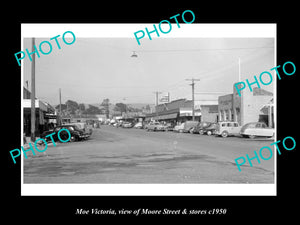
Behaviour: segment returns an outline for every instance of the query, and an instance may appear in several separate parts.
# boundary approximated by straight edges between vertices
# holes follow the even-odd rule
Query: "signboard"
[[[165,93],[160,97],[159,101],[162,103],[168,103],[169,101],[169,93],[167,93],[169,92]]]

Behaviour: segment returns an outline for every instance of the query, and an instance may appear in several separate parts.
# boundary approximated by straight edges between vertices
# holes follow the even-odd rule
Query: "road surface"
[[[94,129],[93,134],[89,139],[85,141],[66,143],[59,143],[55,146],[49,145],[47,150],[43,153],[37,152],[35,156],[28,152],[28,159],[24,159],[24,183],[131,183],[205,183],[209,184],[234,183],[274,183],[274,156],[269,160],[261,160],[260,165],[255,158],[252,162],[254,167],[250,167],[248,163],[241,167],[241,173],[233,160],[248,153],[250,157],[254,156],[253,150],[258,151],[261,147],[270,145],[273,141],[269,140],[253,140],[245,138],[233,137],[226,138],[196,134],[167,132],[148,132],[142,129],[126,128],[117,128],[109,126],[102,126],[101,129]]]

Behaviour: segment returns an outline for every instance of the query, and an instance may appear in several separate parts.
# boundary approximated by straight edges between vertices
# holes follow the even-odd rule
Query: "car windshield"
[[[250,128],[255,128],[256,126],[256,124],[252,123],[249,124],[245,127]]]

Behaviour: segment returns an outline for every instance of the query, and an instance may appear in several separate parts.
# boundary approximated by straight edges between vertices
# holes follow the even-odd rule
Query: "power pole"
[[[163,92],[161,92],[155,91],[157,92],[152,92],[156,94],[156,96],[155,100],[156,104],[154,105],[158,106],[158,95],[162,93]]]
[[[31,70],[31,141],[34,142],[35,142],[35,124],[36,118],[35,101],[35,54],[32,55]],[[32,38],[32,52],[36,51],[35,50],[34,48],[35,44],[35,38]]]
[[[195,81],[200,81],[200,79],[196,79],[192,78],[193,79],[185,79],[188,81],[192,81],[192,83],[190,84],[192,87],[192,119],[194,122],[195,118],[194,105],[194,89]]]
[[[61,88],[59,88],[59,94],[60,108],[60,125],[62,125],[62,114],[61,101]]]

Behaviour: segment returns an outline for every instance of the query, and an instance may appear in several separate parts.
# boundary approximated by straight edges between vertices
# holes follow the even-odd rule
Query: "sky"
[[[101,103],[103,99],[109,98],[112,103],[122,102],[126,104],[135,103],[144,103],[155,104],[155,91],[164,93],[169,92],[171,100],[182,98],[191,99],[192,95],[190,81],[185,80],[191,78],[200,79],[195,86],[195,99],[213,99],[220,95],[228,94],[233,92],[233,83],[239,82],[239,66],[238,62],[240,57],[241,82],[248,78],[250,82],[254,80],[253,75],[259,76],[262,71],[268,71],[275,66],[274,57],[274,38],[159,38],[142,40],[139,46],[134,38],[82,38],[78,37],[73,45],[66,45],[60,40],[62,49],[58,49],[53,40],[52,51],[48,56],[40,54],[40,58],[36,57],[36,97],[53,105],[59,104],[59,87],[61,90],[63,103],[70,99],[80,103],[92,104]],[[26,88],[26,79],[29,83],[29,90],[31,86],[31,63],[27,57],[23,60],[24,70],[23,82]],[[31,38],[23,38],[24,49],[31,49]],[[41,42],[50,38],[36,38],[36,47]],[[261,87],[273,92],[273,84]],[[134,50],[139,57],[131,57]],[[217,96],[208,92],[220,92]]]

